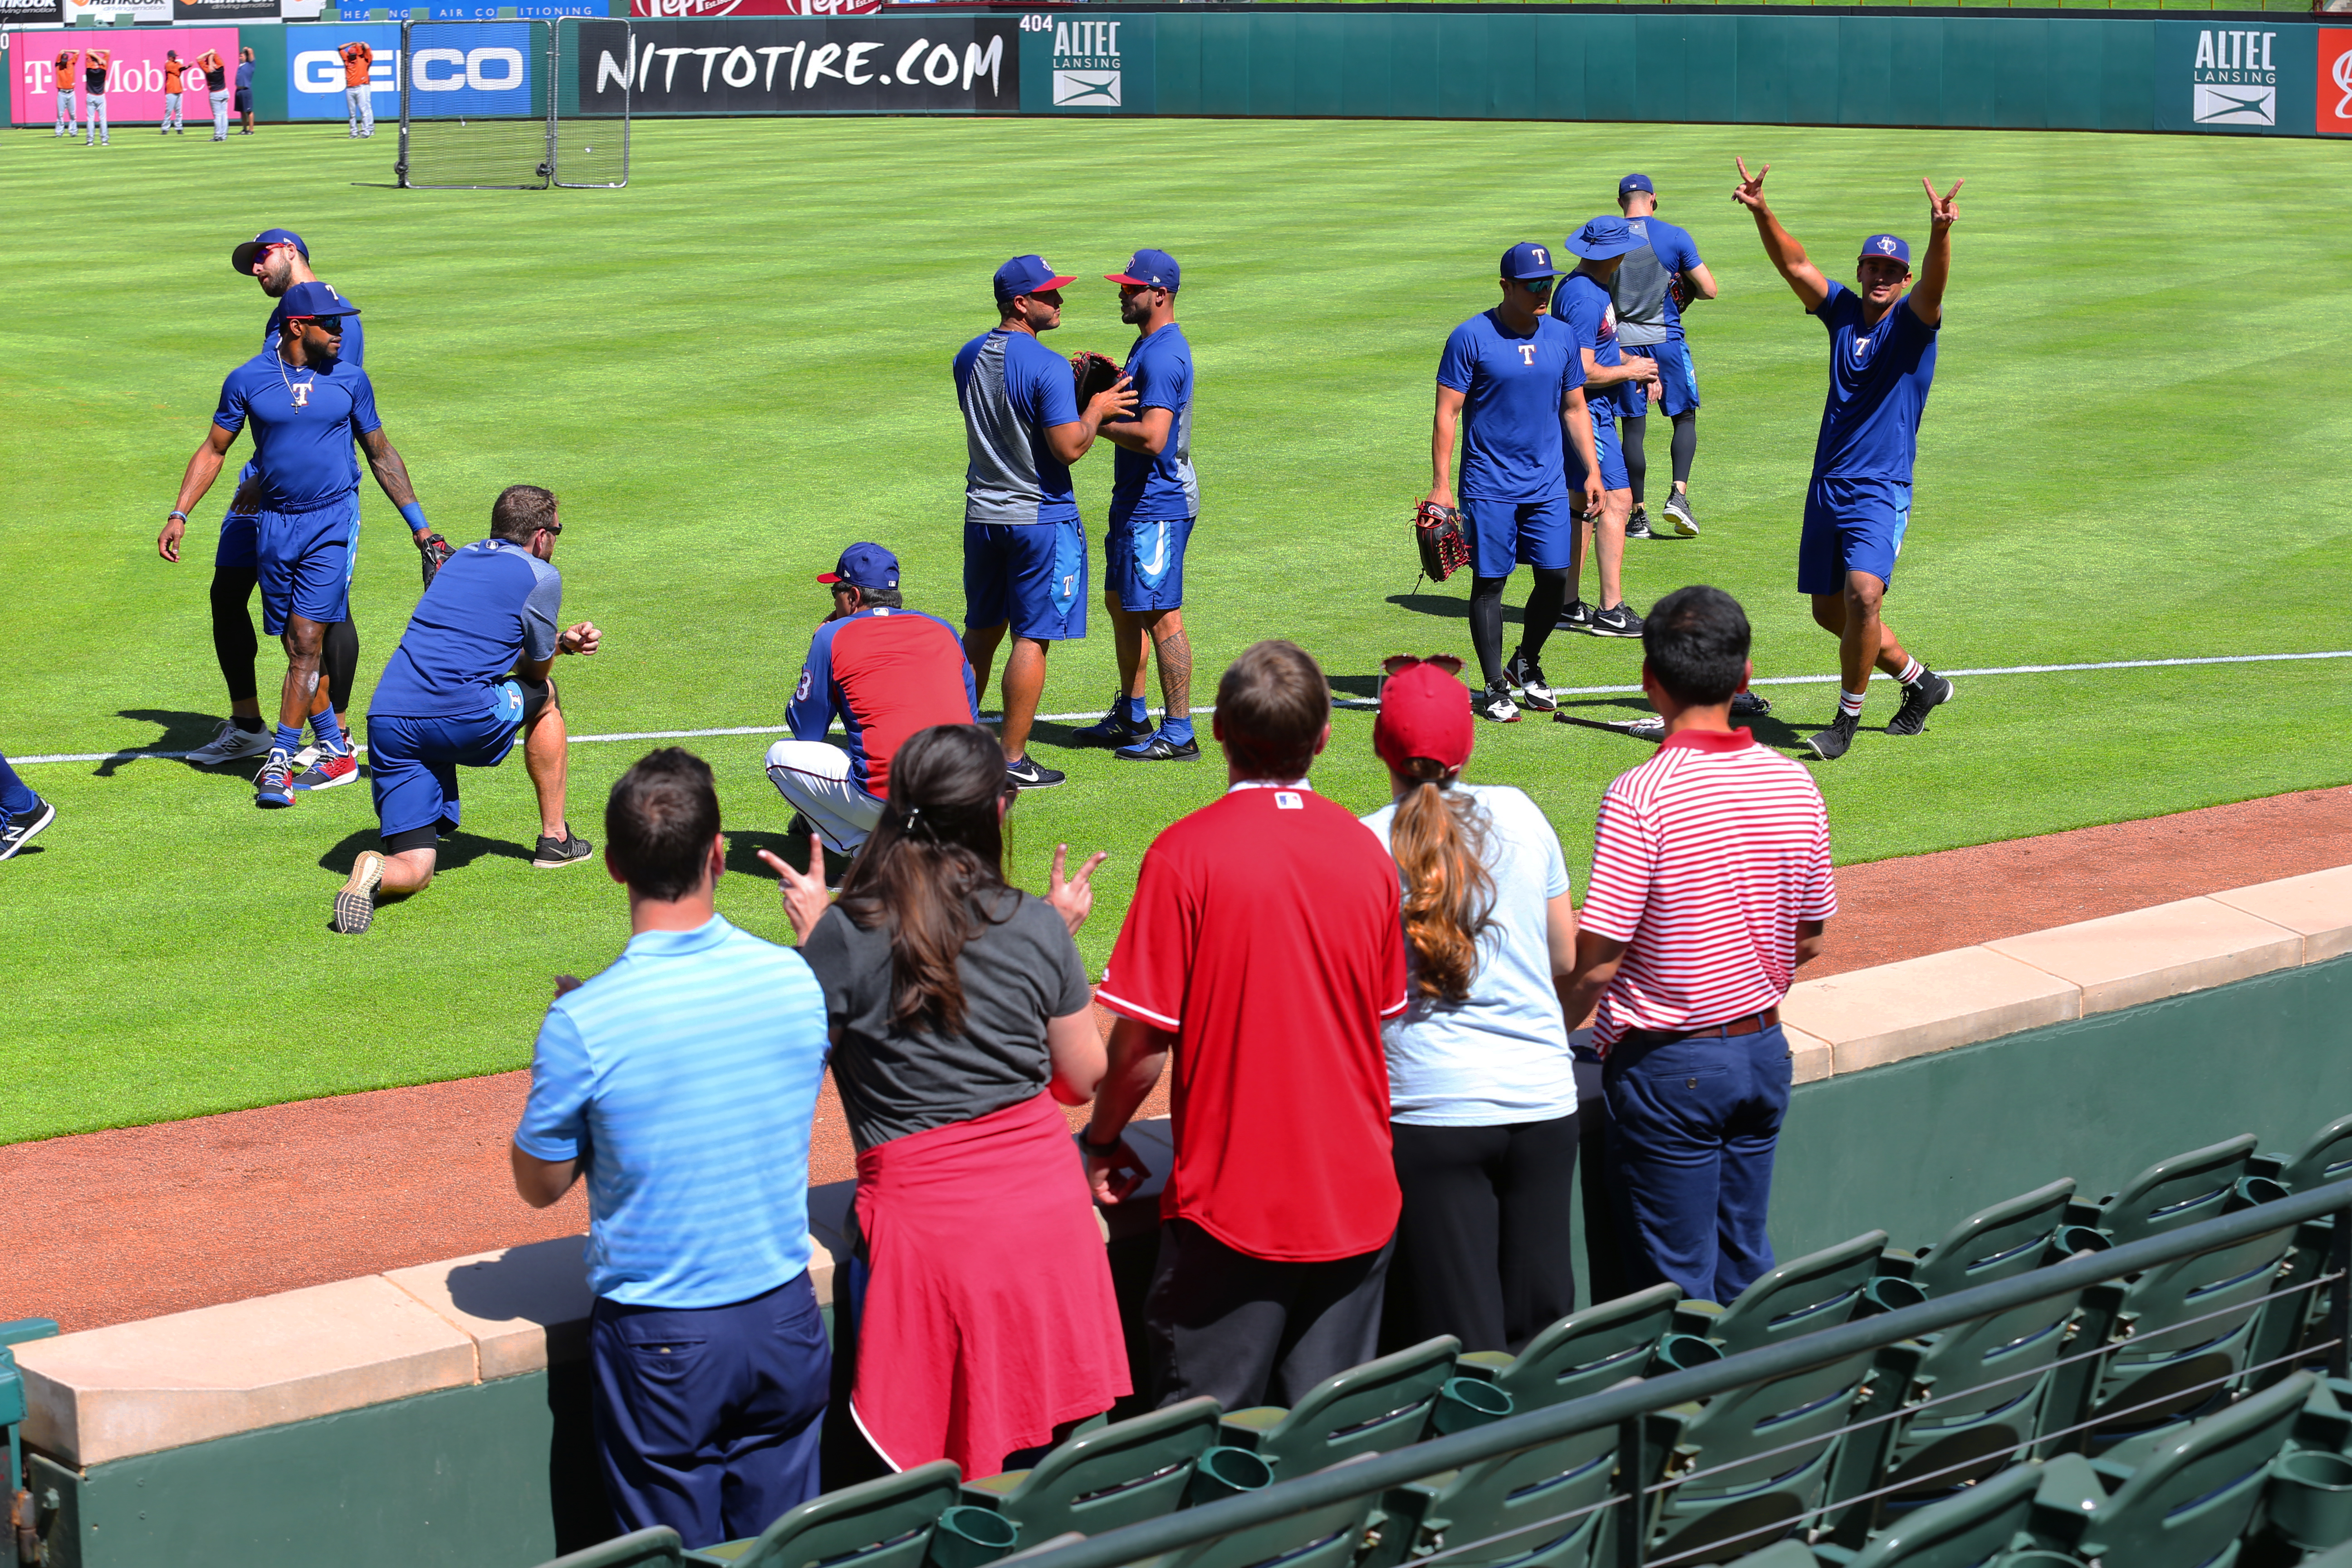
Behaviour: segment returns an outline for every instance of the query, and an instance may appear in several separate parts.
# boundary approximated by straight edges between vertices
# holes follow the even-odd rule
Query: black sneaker
[[[1672,493],[1662,508],[1663,514],[1675,535],[1684,538],[1694,538],[1698,536],[1700,531],[1689,506],[1686,492],[1676,491]]]
[[[592,855],[593,847],[590,842],[575,836],[565,823],[562,838],[542,835],[538,839],[532,864],[535,868],[559,868],[583,861]]]
[[[1573,601],[1564,607],[1557,624],[1557,629],[1590,634],[1592,629],[1594,607],[1580,598]]]
[[[1760,717],[1770,712],[1770,702],[1751,690],[1737,692],[1730,702],[1729,714],[1734,719]]]
[[[56,809],[53,804],[36,796],[34,806],[26,812],[12,815],[0,812],[0,861],[15,856],[25,845],[55,819]]]
[[[1507,682],[1497,681],[1473,698],[1473,710],[1478,716],[1492,721],[1507,723],[1519,721],[1521,716],[1519,708],[1513,700]]]
[[[1179,743],[1155,731],[1138,743],[1121,747],[1113,752],[1116,760],[1137,762],[1192,762],[1200,760],[1202,752],[1196,737]]]
[[[1505,679],[1507,685],[1518,689],[1522,694],[1520,700],[1526,708],[1540,711],[1554,711],[1558,706],[1557,700],[1546,681],[1541,668],[1521,650],[1514,653],[1506,668]]]
[[[1830,726],[1809,737],[1807,743],[1820,760],[1828,761],[1836,760],[1845,754],[1854,736],[1859,721],[1859,715],[1841,712]]]
[[[1636,506],[1626,522],[1624,536],[1628,539],[1651,539],[1655,537],[1652,530],[1643,507]]]
[[[1885,725],[1885,733],[1910,737],[1925,731],[1929,711],[1935,707],[1952,700],[1957,691],[1952,681],[1924,668],[1918,680],[1904,687],[1905,696],[1896,714]]]
[[[1126,747],[1153,734],[1155,726],[1147,719],[1139,721],[1126,720],[1122,703],[1114,707],[1102,720],[1092,725],[1074,732],[1071,738],[1072,743],[1084,746]]]
[[[1625,638],[1640,638],[1643,630],[1643,617],[1631,610],[1630,605],[1622,604],[1616,606],[1597,611],[1593,615],[1590,629],[1591,634],[1598,637]]]
[[[1018,790],[1024,790],[1052,787],[1065,783],[1066,775],[1064,772],[1042,766],[1033,759],[1025,756],[1016,762],[1009,762],[1005,767],[1006,780]]]

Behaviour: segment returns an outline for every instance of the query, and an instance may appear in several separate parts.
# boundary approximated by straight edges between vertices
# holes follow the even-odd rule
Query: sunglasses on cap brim
[[[1382,661],[1384,675],[1392,678],[1414,667],[1425,664],[1437,668],[1448,676],[1458,676],[1465,663],[1460,657],[1450,654],[1434,654],[1423,657],[1399,655],[1389,656]]]

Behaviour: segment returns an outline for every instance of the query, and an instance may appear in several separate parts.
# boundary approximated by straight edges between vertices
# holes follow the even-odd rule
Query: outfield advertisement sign
[[[61,0],[0,0],[0,25],[14,24],[55,24],[62,21]],[[16,40],[11,36],[5,46],[11,49],[15,48]]]
[[[430,113],[431,95],[466,92],[467,111],[486,116],[529,115],[533,108],[532,76],[537,68],[530,22],[506,22],[439,25],[434,29],[433,47],[418,47],[412,59],[403,60],[399,24],[329,24],[289,26],[287,29],[288,117],[296,120],[344,120],[348,113],[341,46],[355,41],[367,43],[373,56],[370,79],[374,110],[380,119],[398,117],[401,70],[408,69],[420,113]]]
[[[1155,18],[1148,13],[1095,19],[1039,13],[1021,16],[1024,113],[1149,114],[1154,111],[1152,54]]]
[[[635,17],[704,18],[731,16],[824,16],[869,14],[880,10],[883,0],[631,0],[630,15]]]
[[[10,118],[16,125],[47,125],[55,122],[57,85],[53,60],[61,48],[101,46],[113,51],[108,77],[108,117],[110,126],[160,122],[163,116],[163,65],[166,49],[176,50],[184,61],[193,61],[210,48],[233,61],[239,45],[236,28],[181,28],[165,30],[50,31],[9,34]],[[203,79],[198,75],[191,90],[199,105],[203,102]]]
[[[618,112],[625,89],[634,114],[1014,113],[1022,109],[1022,54],[1017,18],[962,16],[929,17],[648,19],[633,21],[626,58],[604,47],[582,50],[579,68],[579,107],[583,113]]]
[[[2309,135],[2318,129],[2315,87],[2315,32],[2308,26],[2254,23],[2223,26],[2165,21],[2158,23],[2156,127],[2158,131]]]
[[[195,23],[280,20],[280,0],[173,0],[173,21],[182,24]]]
[[[2352,28],[2327,27],[2317,31],[2316,108],[2315,127],[2322,134],[2352,134]]]

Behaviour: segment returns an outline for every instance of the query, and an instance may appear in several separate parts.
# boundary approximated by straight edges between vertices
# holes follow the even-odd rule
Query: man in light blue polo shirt
[[[510,1151],[518,1192],[536,1208],[557,1202],[586,1165],[592,1218],[586,1261],[595,1302],[591,1321],[592,1411],[604,1489],[623,1531],[667,1524],[693,1547],[748,1537],[818,1492],[818,1442],[830,1380],[830,1350],[811,1281],[806,1197],[811,1121],[825,1061],[828,1026],[822,990],[801,955],[743,932],[713,912],[713,889],[726,854],[711,770],[698,757],[674,746],[650,752],[614,785],[605,814],[607,869],[628,886],[633,937],[614,964],[585,983],[563,978],[535,1043],[532,1090]]]

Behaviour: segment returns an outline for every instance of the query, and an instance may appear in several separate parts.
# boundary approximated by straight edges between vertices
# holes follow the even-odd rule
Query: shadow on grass
[[[117,717],[160,726],[162,732],[144,746],[127,748],[96,765],[94,776],[112,778],[125,763],[140,760],[145,752],[192,751],[212,741],[222,721],[219,715],[165,710],[136,709],[118,710]],[[231,763],[209,767],[189,764],[200,774],[247,781],[259,766],[259,759],[239,759]]]
[[[810,837],[805,831],[773,832],[760,830],[729,830],[726,834],[728,847],[724,865],[729,871],[746,875],[770,884],[777,880],[776,873],[759,857],[761,849],[772,854],[803,875],[809,869]],[[828,850],[824,854],[828,886],[838,886],[852,858]]]
[[[1386,602],[1415,614],[1454,620],[1466,620],[1469,613],[1467,592],[1460,597],[1436,593],[1412,593],[1389,595]],[[1506,604],[1503,612],[1503,619],[1509,624],[1524,624],[1523,606]]]
[[[461,831],[443,838],[436,847],[436,877],[464,868],[485,857],[530,861],[536,851],[536,845],[525,846],[471,834]],[[318,858],[320,868],[347,877],[361,851],[379,847],[381,834],[373,826],[348,834]]]

